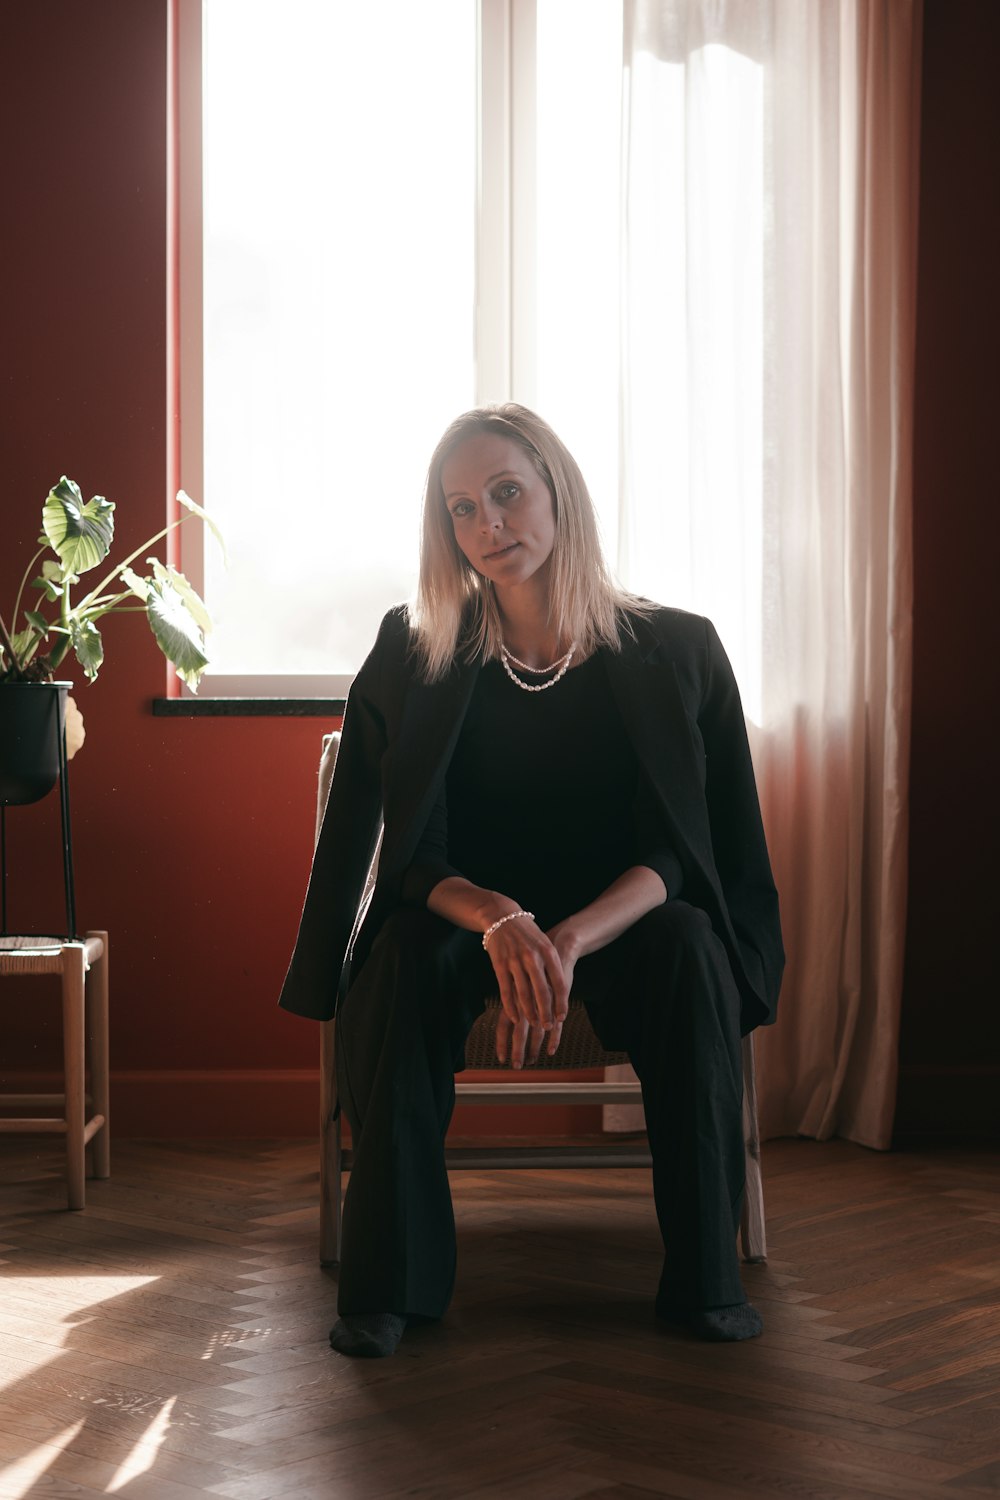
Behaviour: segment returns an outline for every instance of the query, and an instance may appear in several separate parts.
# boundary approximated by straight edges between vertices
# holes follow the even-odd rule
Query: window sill
[[[221,697],[197,698],[184,696],[180,698],[153,698],[152,711],[154,717],[281,717],[338,718],[343,716],[346,700],[342,698]]]

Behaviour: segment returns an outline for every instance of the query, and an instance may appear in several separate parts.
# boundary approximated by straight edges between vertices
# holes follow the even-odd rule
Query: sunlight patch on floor
[[[8,1464],[0,1463],[0,1500],[19,1500],[37,1492],[35,1486],[57,1461],[62,1453],[74,1440],[85,1424],[86,1420],[82,1418],[49,1441],[36,1447],[27,1455]]]
[[[106,1493],[114,1493],[130,1481],[151,1469],[170,1424],[170,1419],[176,1397],[171,1397],[165,1403],[114,1475],[107,1487]]]
[[[0,1378],[0,1390],[6,1389],[36,1370],[58,1359],[60,1350],[73,1348],[76,1342],[74,1330],[99,1318],[101,1307],[112,1300],[158,1280],[158,1276],[95,1275],[91,1276],[23,1276],[9,1275],[5,1277],[0,1299],[8,1319],[7,1334],[17,1336],[17,1321],[24,1320],[25,1330],[16,1359],[17,1370]],[[53,1305],[58,1305],[65,1330],[58,1339],[47,1347],[37,1342],[37,1322],[51,1323]],[[36,1319],[35,1308],[43,1312],[43,1320]]]

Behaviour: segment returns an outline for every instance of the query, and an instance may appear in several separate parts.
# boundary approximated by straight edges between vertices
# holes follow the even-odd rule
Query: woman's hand
[[[554,1004],[551,1025],[533,1023],[522,1015],[516,1020],[512,1020],[504,1008],[497,1022],[496,1047],[498,1060],[503,1063],[509,1058],[513,1068],[520,1069],[526,1061],[530,1066],[537,1062],[544,1044],[548,1057],[554,1056],[560,1045],[563,1027],[566,1018],[574,971],[579,952],[579,940],[569,922],[564,922],[551,929],[547,936],[560,968],[565,998],[561,1005]]]
[[[567,1011],[570,984],[558,948],[530,917],[518,916],[499,927],[489,940],[487,950],[497,977],[502,1013],[498,1021],[496,1043],[498,1061],[505,1062],[508,1058],[515,1069],[536,1061],[547,1036],[549,1056],[558,1048]]]
[[[447,876],[435,885],[427,897],[427,909],[468,930],[483,932],[507,916],[489,938],[487,949],[497,978],[502,1011],[497,1030],[496,1045],[498,1059],[517,1068],[537,1060],[547,1037],[547,1053],[554,1056],[561,1039],[575,966],[578,959],[607,945],[651,909],[668,899],[663,879],[649,867],[632,866],[589,905],[544,933],[528,916],[521,914],[514,898],[476,886],[461,876]]]

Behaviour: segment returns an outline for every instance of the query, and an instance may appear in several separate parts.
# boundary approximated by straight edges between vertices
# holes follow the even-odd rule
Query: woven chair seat
[[[593,1030],[583,1002],[571,1000],[559,1048],[553,1058],[543,1052],[536,1063],[530,1065],[533,1070],[550,1070],[555,1071],[600,1068],[629,1062],[626,1052],[607,1052]],[[510,1070],[510,1063],[501,1064],[496,1060],[495,1035],[500,1005],[498,997],[494,997],[487,1002],[485,1010],[475,1023],[466,1042],[465,1059],[467,1068],[481,1070]]]
[[[84,948],[87,969],[100,957],[103,949],[100,943],[92,938],[70,939],[61,937],[4,935],[0,939],[0,976],[21,975],[62,974],[65,968],[64,955],[73,949]]]

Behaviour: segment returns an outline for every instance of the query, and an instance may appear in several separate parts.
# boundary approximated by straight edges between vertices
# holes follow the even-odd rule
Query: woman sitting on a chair
[[[336,1080],[354,1142],[333,1348],[346,1355],[392,1354],[409,1320],[440,1319],[449,1304],[455,1273],[455,1227],[443,1150],[465,1038],[489,995],[500,993],[497,1055],[518,1067],[558,1048],[570,994],[582,998],[603,1045],[628,1052],[641,1082],[665,1256],[655,1312],[714,1341],[751,1338],[763,1327],[741,1286],[735,1242],[744,1185],[740,1033],[773,1019],[783,961],[778,913],[739,695],[728,660],[709,620],[632,597],[614,584],[602,558],[593,506],[578,466],[551,429],[532,412],[513,404],[471,411],[451,425],[432,456],[425,498],[419,591],[415,608],[391,610],[351,690],[333,783],[282,1006],[324,1020],[337,1008]],[[384,836],[374,894],[351,948],[352,930],[383,818]]]

